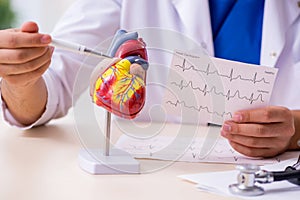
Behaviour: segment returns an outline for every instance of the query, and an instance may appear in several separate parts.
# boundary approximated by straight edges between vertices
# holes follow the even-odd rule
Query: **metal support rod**
[[[111,113],[107,111],[106,112],[106,117],[105,115],[106,120],[105,127],[105,156],[109,156],[110,152],[110,143],[111,127]]]

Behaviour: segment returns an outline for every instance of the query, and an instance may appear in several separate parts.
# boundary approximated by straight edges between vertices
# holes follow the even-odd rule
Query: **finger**
[[[22,28],[14,28],[2,30],[2,31],[15,32],[22,32],[33,33],[37,33],[39,30],[38,25],[34,22],[26,22],[20,27]]]
[[[49,47],[36,47],[34,48],[29,48],[11,49],[0,49],[0,63],[3,64],[19,64],[24,63],[39,57],[44,54],[45,54],[48,48]]]
[[[273,137],[255,137],[240,135],[229,134],[229,133],[221,131],[221,135],[230,141],[233,142],[240,144],[247,147],[254,148],[270,148],[274,146],[275,144],[274,140],[276,139]]]
[[[19,32],[11,31],[0,31],[0,39],[1,37],[0,44],[0,48],[14,48],[33,47],[37,47],[46,46],[51,43],[51,36],[46,34],[32,33]]]
[[[17,87],[21,87],[26,86],[31,83],[35,81],[41,77],[42,75],[48,68],[50,66],[51,60],[50,60],[44,64],[40,66],[36,70],[29,72],[21,74],[15,75],[11,75],[6,77],[5,79],[8,83]]]
[[[18,28],[10,28],[12,29],[0,30],[0,31],[4,31],[13,32],[18,32],[22,31]]]
[[[1,76],[5,79],[9,76],[14,75],[18,75],[34,71],[38,69],[38,68],[51,60],[51,58],[53,51],[53,47],[48,47],[50,48],[46,48],[46,50],[44,54],[37,58],[28,62],[20,64],[1,64],[0,67],[0,76]]]
[[[23,32],[32,33],[38,33],[39,29],[38,25],[34,22],[25,22],[21,27],[21,29],[19,29]]]
[[[260,123],[265,123],[280,122],[284,121],[288,118],[292,118],[292,116],[291,111],[284,107],[274,106],[269,106],[271,107],[259,108],[261,109],[245,110],[236,112],[233,117],[232,120],[236,122],[243,123],[253,122]]]
[[[280,151],[273,148],[253,148],[242,145],[238,143],[232,142],[234,141],[230,142],[232,141],[229,142],[232,148],[238,152],[244,155],[251,157],[264,157],[264,158],[268,157],[272,157],[277,155],[283,151]]]
[[[242,124],[236,123],[232,121],[227,121],[223,123],[222,129],[223,131],[231,134],[248,136],[255,137],[278,137],[284,134],[284,135],[288,136],[292,136],[294,132],[294,126],[291,124],[278,123],[262,124],[256,124],[252,123]]]

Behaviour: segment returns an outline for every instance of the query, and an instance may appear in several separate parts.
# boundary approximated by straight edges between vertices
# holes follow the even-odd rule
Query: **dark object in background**
[[[11,8],[10,0],[0,0],[0,29],[4,29],[11,28],[12,26],[13,20],[14,22],[14,17],[15,17],[14,13]]]

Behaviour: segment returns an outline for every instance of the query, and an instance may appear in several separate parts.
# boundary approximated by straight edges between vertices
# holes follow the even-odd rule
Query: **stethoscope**
[[[292,183],[300,186],[300,155],[297,162],[294,165],[286,167],[285,171],[271,171],[261,170],[259,166],[255,165],[249,165],[251,164],[237,166],[239,173],[237,179],[237,183],[229,185],[229,191],[234,194],[238,195],[247,196],[255,196],[264,194],[264,189],[256,184],[257,183],[263,184],[286,180]]]

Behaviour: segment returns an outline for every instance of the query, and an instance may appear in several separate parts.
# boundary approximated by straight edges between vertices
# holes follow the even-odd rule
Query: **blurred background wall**
[[[41,32],[47,33],[51,32],[56,22],[57,22],[64,12],[75,0],[0,0],[0,4],[6,1],[9,1],[11,8],[15,15],[15,19],[11,26],[14,27],[19,27],[23,22],[28,21],[34,21],[38,23],[40,28]],[[0,18],[4,16],[0,9]]]

